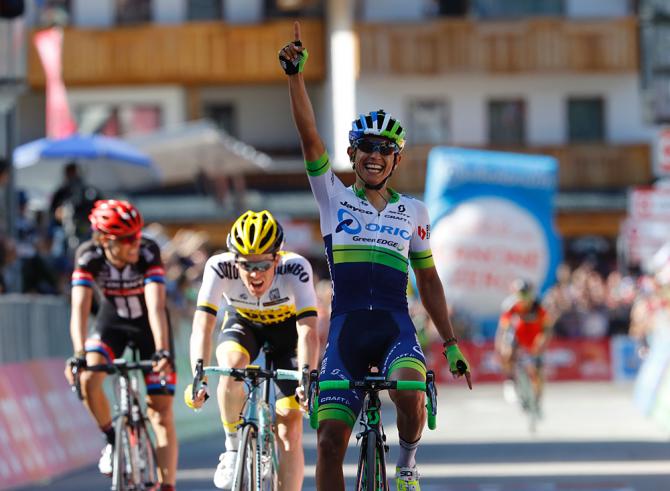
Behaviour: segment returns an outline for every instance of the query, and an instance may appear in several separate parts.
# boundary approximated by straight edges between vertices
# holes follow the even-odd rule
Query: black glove
[[[299,54],[299,58],[294,61],[290,60],[283,56],[280,51],[279,56],[280,64],[287,75],[293,75],[302,72],[309,55],[307,49],[303,49]],[[291,43],[300,48],[302,45],[301,41],[295,41]]]

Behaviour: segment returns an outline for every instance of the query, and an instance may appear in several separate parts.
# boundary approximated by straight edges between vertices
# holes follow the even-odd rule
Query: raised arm
[[[305,160],[309,162],[318,160],[325,153],[325,147],[318,132],[313,108],[306,89],[302,71],[309,54],[300,41],[300,24],[296,21],[294,25],[294,41],[289,43],[280,50],[279,57],[282,66],[288,77],[289,94],[293,119],[298,131]]]

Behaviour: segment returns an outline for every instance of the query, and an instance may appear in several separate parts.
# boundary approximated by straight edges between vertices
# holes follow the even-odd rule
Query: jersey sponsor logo
[[[242,317],[253,322],[264,324],[277,324],[288,320],[296,315],[295,306],[291,304],[282,306],[272,309],[262,310],[236,307],[237,313]]]
[[[383,238],[374,238],[362,237],[357,235],[353,237],[353,242],[359,242],[374,243],[392,248],[394,248],[399,251],[403,251],[405,246],[395,241]]]
[[[269,297],[271,301],[275,301],[280,299],[280,295],[279,290],[278,288],[274,288],[269,291]]]
[[[406,211],[406,207],[402,204],[398,206],[398,212],[403,213]]]
[[[411,236],[410,232],[399,227],[395,227],[388,225],[380,225],[376,223],[371,223],[366,225],[366,230],[374,232],[378,232],[389,235],[395,236],[399,236],[406,240],[410,240]]]
[[[385,217],[383,218],[401,221],[405,223],[410,223],[408,219],[404,217],[400,216],[397,216],[389,214],[386,214],[382,216]]]
[[[211,266],[212,270],[216,273],[219,278],[224,279],[224,278],[231,279],[239,279],[239,272],[236,266],[228,262],[219,262],[215,265]]]
[[[289,263],[285,264],[280,264],[277,268],[276,273],[281,275],[286,274],[292,274],[298,277],[299,280],[304,283],[308,282],[310,278],[309,273],[305,270],[304,266],[298,263]]]
[[[340,204],[345,207],[353,211],[360,212],[360,213],[372,215],[374,213],[372,212],[352,205],[346,201],[341,201]]]
[[[422,240],[426,239],[428,233],[426,229],[421,226],[418,226],[417,231],[417,232],[419,236]]]
[[[352,235],[357,234],[362,230],[362,226],[356,217],[350,212],[343,208],[339,208],[337,215],[339,222],[335,230],[336,233],[343,231],[348,234]]]

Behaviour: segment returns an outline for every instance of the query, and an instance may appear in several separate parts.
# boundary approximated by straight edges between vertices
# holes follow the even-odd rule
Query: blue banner
[[[428,206],[432,222],[431,243],[436,264],[447,293],[447,298],[455,313],[474,320],[481,328],[481,335],[488,337],[494,335],[502,302],[510,293],[509,286],[515,278],[523,278],[533,282],[541,293],[555,282],[555,271],[561,259],[560,241],[554,229],[554,200],[557,176],[557,162],[553,157],[444,147],[436,147],[429,154],[424,201]]]

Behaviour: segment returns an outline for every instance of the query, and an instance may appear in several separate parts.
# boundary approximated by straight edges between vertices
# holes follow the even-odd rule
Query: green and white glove
[[[453,374],[464,375],[469,369],[469,364],[467,360],[463,354],[460,350],[457,344],[453,344],[445,347],[443,353],[448,363],[450,372]]]
[[[279,57],[280,63],[283,69],[287,75],[292,75],[303,72],[304,66],[308,58],[309,54],[306,48],[299,53],[298,59],[294,60],[290,60],[284,56],[280,52]],[[301,41],[294,41],[292,44],[300,48],[302,45]]]

